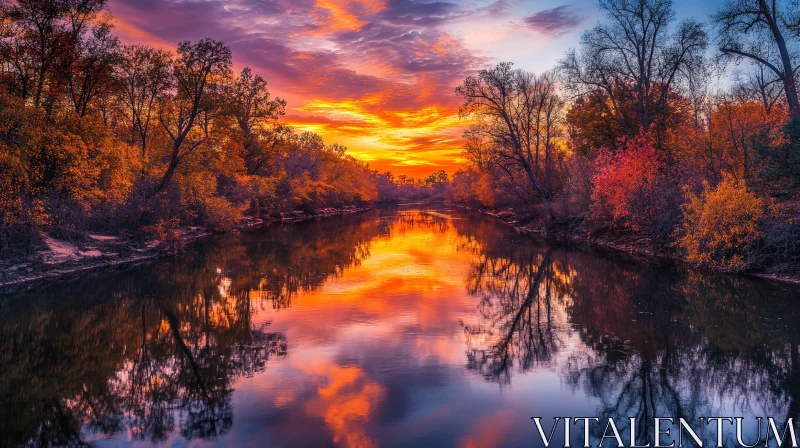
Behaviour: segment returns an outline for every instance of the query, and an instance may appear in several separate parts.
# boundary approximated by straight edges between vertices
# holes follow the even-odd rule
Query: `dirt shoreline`
[[[649,239],[633,232],[612,234],[608,232],[604,234],[592,235],[584,230],[571,229],[568,223],[549,229],[543,226],[527,225],[517,225],[517,216],[507,212],[498,212],[485,209],[478,209],[457,205],[457,207],[490,216],[524,234],[535,235],[561,243],[574,244],[581,246],[608,249],[634,256],[642,256],[651,259],[687,264],[686,260],[673,251],[655,253],[649,245]],[[756,272],[746,272],[742,273],[728,273],[732,275],[738,275],[800,286],[800,277],[787,274],[783,274]],[[713,272],[725,272],[709,270]]]
[[[114,244],[123,237],[116,235],[94,235],[89,234],[88,238],[95,244],[90,247],[80,247],[73,243],[52,238],[48,235],[43,236],[50,250],[41,251],[24,262],[13,265],[0,263],[0,293],[6,293],[36,285],[70,279],[91,271],[111,270],[124,268],[143,262],[174,256],[178,251],[168,249],[164,242],[153,241],[142,248],[132,247],[123,240],[120,244]],[[373,207],[356,207],[351,206],[340,208],[327,208],[312,214],[301,212],[293,212],[281,218],[265,219],[247,217],[231,231],[227,232],[212,231],[201,227],[187,227],[182,229],[179,246],[183,247],[208,236],[226,233],[253,230],[274,224],[293,223],[366,211]]]

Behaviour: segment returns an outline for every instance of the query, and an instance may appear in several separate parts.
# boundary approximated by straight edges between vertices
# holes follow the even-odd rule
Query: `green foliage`
[[[759,173],[761,179],[773,189],[783,195],[790,195],[800,189],[800,117],[793,117],[783,128],[785,137],[783,143],[776,145],[760,145],[755,148],[768,162]]]

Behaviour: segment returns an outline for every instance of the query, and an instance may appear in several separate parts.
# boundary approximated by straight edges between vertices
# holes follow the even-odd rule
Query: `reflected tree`
[[[465,325],[464,330],[467,337],[467,368],[479,373],[488,379],[503,384],[511,381],[511,370],[515,363],[520,371],[525,372],[539,364],[549,362],[558,345],[558,340],[552,326],[552,288],[553,269],[550,251],[541,254],[524,249],[510,253],[508,257],[482,256],[473,267],[468,280],[469,293],[480,297],[479,310],[480,323],[476,325]]]
[[[8,445],[79,446],[88,434],[114,435],[128,430],[133,438],[159,444],[176,432],[186,439],[213,439],[228,432],[233,422],[232,396],[237,378],[250,377],[265,369],[270,359],[288,354],[286,335],[270,331],[269,323],[253,323],[255,313],[289,306],[298,292],[312,290],[369,256],[369,241],[379,233],[375,221],[356,217],[343,217],[205,241],[178,258],[117,273],[113,278],[98,275],[57,287],[44,287],[24,294],[0,296],[0,364],[11,367],[0,370],[0,394],[7,405],[0,408],[0,431]],[[335,231],[345,224],[350,232]]]
[[[718,415],[720,403],[733,402],[735,415],[750,413],[792,416],[799,376],[792,368],[792,353],[796,353],[797,332],[793,328],[774,326],[780,321],[778,311],[791,320],[796,311],[790,310],[783,294],[770,295],[764,286],[738,278],[681,272],[677,274],[660,270],[610,264],[600,269],[576,266],[577,275],[572,290],[571,319],[587,349],[570,357],[564,368],[565,381],[575,388],[582,387],[587,394],[601,400],[597,416],[625,421],[632,416],[637,418],[637,434],[639,444],[646,443],[653,434],[653,417],[668,416],[696,422],[699,416]],[[598,428],[597,439],[601,437],[602,428]],[[604,292],[596,286],[605,284]]]
[[[699,416],[720,415],[722,403],[732,403],[734,415],[758,414],[798,419],[800,385],[800,331],[792,323],[800,319],[785,288],[736,277],[682,271],[666,266],[644,264],[628,259],[514,242],[508,235],[494,235],[463,229],[459,248],[474,253],[476,261],[466,279],[469,293],[479,298],[476,324],[465,324],[467,368],[500,385],[511,383],[513,373],[535,372],[540,367],[559,369],[564,384],[600,402],[595,415],[601,419],[614,418],[624,432],[629,418],[637,417],[637,444],[646,444],[652,436],[654,417],[668,416],[696,422]],[[592,437],[599,442],[604,427],[598,424]]]

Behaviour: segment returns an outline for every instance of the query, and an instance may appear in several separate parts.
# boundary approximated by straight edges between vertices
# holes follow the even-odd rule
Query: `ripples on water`
[[[722,415],[800,417],[800,335],[796,288],[736,277],[702,274],[595,253],[548,246],[483,217],[447,209],[393,208],[205,240],[178,258],[0,297],[0,445],[136,445],[313,446],[536,446],[538,435],[529,417],[580,416],[652,419],[663,416],[691,418]]]

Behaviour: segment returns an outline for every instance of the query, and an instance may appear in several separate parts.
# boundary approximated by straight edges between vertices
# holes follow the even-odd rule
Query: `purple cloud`
[[[479,9],[479,12],[485,12],[488,16],[492,17],[496,17],[501,16],[508,13],[511,6],[509,0],[498,0],[484,7]]]
[[[462,10],[454,3],[440,1],[427,3],[413,0],[391,0],[387,2],[387,8],[380,15],[379,20],[384,20],[392,24],[413,25],[427,27],[435,26],[456,18],[464,16],[467,12]]]
[[[563,5],[554,8],[540,11],[523,19],[526,26],[542,34],[552,37],[559,37],[576,28],[583,22],[584,18],[569,9],[571,5]]]

